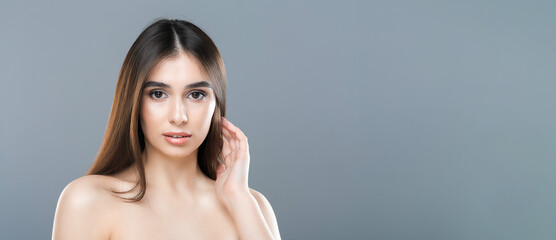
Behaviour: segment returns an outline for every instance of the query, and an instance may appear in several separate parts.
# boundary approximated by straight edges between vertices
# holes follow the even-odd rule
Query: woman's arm
[[[227,207],[236,223],[241,239],[245,240],[280,239],[276,218],[268,200],[260,193],[249,188],[247,183],[248,179],[249,162],[250,160],[247,139],[241,130],[223,118],[222,125],[222,131],[225,138],[222,153],[224,157],[225,164],[221,164],[217,170],[216,189],[219,200]]]
[[[280,239],[278,228],[275,218],[269,221],[270,215],[274,215],[267,212],[263,213],[262,208],[258,202],[256,197],[250,193],[248,194],[239,194],[230,200],[228,207],[240,234],[240,239]],[[276,230],[272,232],[271,228]]]

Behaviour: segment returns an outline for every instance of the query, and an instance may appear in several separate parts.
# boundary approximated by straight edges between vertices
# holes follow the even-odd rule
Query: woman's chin
[[[190,148],[183,148],[179,149],[168,149],[166,152],[162,152],[166,155],[171,158],[186,158],[192,155],[193,154],[197,154],[197,150],[196,149],[193,153]]]

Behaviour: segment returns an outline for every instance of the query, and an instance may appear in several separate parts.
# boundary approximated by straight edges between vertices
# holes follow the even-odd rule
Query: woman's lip
[[[167,136],[184,136],[188,137],[192,135],[191,134],[183,132],[167,132],[162,135]]]
[[[164,136],[164,139],[171,144],[176,145],[180,145],[184,144],[190,140],[188,139],[192,138],[190,136],[178,138],[168,136]]]

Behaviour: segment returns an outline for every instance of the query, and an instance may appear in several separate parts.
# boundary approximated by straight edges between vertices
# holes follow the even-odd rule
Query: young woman
[[[147,27],[133,44],[124,61],[118,80],[114,99],[104,139],[96,159],[86,175],[69,183],[61,193],[56,210],[53,227],[53,239],[109,239],[113,240],[168,239],[280,239],[276,217],[270,204],[262,194],[248,187],[249,155],[247,138],[239,128],[225,119],[226,87],[226,77],[224,65],[218,49],[209,37],[199,28],[188,21],[161,19]]]

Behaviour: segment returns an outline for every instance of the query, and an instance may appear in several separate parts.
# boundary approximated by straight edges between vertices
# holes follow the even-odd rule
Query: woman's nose
[[[170,123],[174,124],[179,126],[187,122],[187,111],[185,104],[180,100],[182,99],[178,99],[174,101],[170,115]]]

